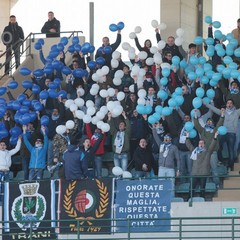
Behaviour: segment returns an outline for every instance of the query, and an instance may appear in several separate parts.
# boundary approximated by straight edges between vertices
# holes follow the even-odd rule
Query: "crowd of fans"
[[[194,186],[198,184],[204,189],[207,179],[200,176],[212,174],[214,181],[218,187],[220,182],[216,169],[219,164],[224,164],[232,171],[238,154],[240,105],[239,78],[235,71],[239,69],[239,58],[233,54],[218,54],[218,48],[226,50],[229,44],[235,43],[234,36],[228,38],[228,45],[226,39],[213,36],[213,25],[209,24],[207,36],[213,40],[212,44],[204,43],[204,47],[208,56],[205,58],[197,52],[198,44],[190,43],[188,51],[175,44],[175,37],[169,36],[165,44],[161,37],[159,29],[155,28],[157,45],[165,45],[156,51],[150,40],[145,40],[143,48],[135,35],[134,39],[139,53],[130,58],[132,67],[122,61],[121,53],[117,51],[121,43],[121,29],[118,29],[115,43],[110,44],[108,37],[104,37],[102,46],[96,50],[95,61],[90,59],[90,55],[80,48],[75,47],[73,51],[67,51],[58,44],[46,58],[42,52],[43,45],[37,48],[44,66],[42,73],[39,69],[31,73],[32,84],[32,97],[21,93],[21,99],[13,99],[10,88],[8,95],[10,99],[9,103],[1,99],[2,105],[7,105],[1,124],[9,132],[21,128],[23,139],[22,144],[20,132],[17,143],[10,135],[0,139],[0,173],[3,180],[7,180],[11,164],[11,156],[20,150],[25,180],[43,179],[43,169],[48,169],[51,173],[58,171],[60,177],[69,180],[81,179],[89,177],[102,177],[102,164],[106,152],[113,152],[113,164],[125,171],[135,168],[134,177],[173,177],[173,190],[175,176],[180,176],[180,182],[188,182],[191,175],[198,176],[194,181]],[[66,54],[71,54],[73,60],[70,64],[65,62]],[[33,114],[33,118],[23,118],[25,112]],[[223,156],[223,149],[226,143],[227,149],[227,158]],[[223,133],[218,130],[220,126],[226,127],[227,132]],[[57,56],[52,56],[57,46],[59,50]],[[123,43],[123,48],[131,48],[127,43]],[[212,45],[214,49],[213,54],[208,54]],[[93,176],[87,169],[94,168]],[[237,50],[239,42],[232,47]],[[14,105],[16,101],[20,103],[18,108]],[[21,117],[16,113],[23,113]],[[79,45],[76,39],[75,45]],[[35,105],[30,103],[35,101]]]

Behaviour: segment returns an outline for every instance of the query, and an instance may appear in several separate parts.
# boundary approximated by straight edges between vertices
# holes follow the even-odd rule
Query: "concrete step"
[[[216,202],[227,201],[227,202],[232,201],[240,201],[240,198],[238,197],[231,197],[231,198],[228,196],[223,196],[219,197],[214,197],[213,196],[212,201]]]
[[[240,163],[234,163],[234,171],[240,171]]]
[[[218,190],[218,198],[228,198],[229,200],[230,201],[236,199],[238,199],[240,202],[240,189],[238,190],[228,190],[220,189],[222,190]]]
[[[223,189],[226,188],[238,188],[239,190],[240,186],[240,179],[234,178],[230,179],[232,180],[228,180],[224,181],[223,185]]]

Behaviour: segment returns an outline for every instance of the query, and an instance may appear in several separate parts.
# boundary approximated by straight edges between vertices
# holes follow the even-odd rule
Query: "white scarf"
[[[116,137],[114,142],[115,148],[115,152],[119,154],[121,153],[124,143],[124,139],[125,133],[124,131],[118,131],[116,135]]]
[[[190,158],[190,159],[195,160],[197,160],[197,154],[198,154],[206,150],[207,149],[203,148],[196,147],[192,152]]]
[[[163,157],[167,157],[169,150],[169,149],[172,144],[173,143],[164,144],[164,143],[160,145],[160,153],[163,153]]]
[[[183,127],[180,134],[179,143],[184,144],[185,144],[187,136],[186,137],[186,132],[187,132],[184,127]]]

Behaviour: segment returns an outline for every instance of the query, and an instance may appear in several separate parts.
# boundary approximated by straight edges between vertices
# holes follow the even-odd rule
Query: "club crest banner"
[[[86,180],[73,181],[69,181],[61,180],[60,184],[60,188],[59,211],[60,212],[59,219],[63,219],[67,221],[61,221],[59,224],[60,233],[74,233],[78,232],[85,233],[93,233],[97,234],[102,233],[111,233],[111,220],[101,220],[104,219],[110,219],[112,216],[111,210],[112,202],[112,179],[84,179]]]
[[[147,179],[143,180],[135,180],[131,181],[127,180],[116,180],[116,196],[115,205],[116,219],[126,219],[123,221],[116,221],[114,232],[124,232],[128,231],[128,225],[130,225],[130,232],[153,232],[170,231],[170,224],[171,190],[171,180],[156,180]],[[125,220],[128,219],[129,221]]]
[[[49,220],[55,220],[55,189],[51,189],[55,187],[55,185],[51,180],[46,182],[33,182],[23,183],[7,182],[4,184],[4,188],[3,219],[4,223],[3,238],[4,240],[23,239],[40,239],[49,240],[56,239],[55,232],[54,224]]]

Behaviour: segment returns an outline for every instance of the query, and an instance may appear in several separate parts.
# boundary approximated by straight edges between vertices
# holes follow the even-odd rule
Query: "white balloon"
[[[146,75],[146,70],[144,68],[140,68],[139,72],[138,73],[139,76],[142,77]]]
[[[84,123],[90,123],[92,119],[90,115],[84,115],[83,120]]]
[[[148,55],[147,54],[145,51],[140,51],[138,55],[139,59],[144,60],[146,59]]]
[[[120,86],[122,84],[122,80],[120,78],[116,78],[116,76],[113,80],[113,84],[116,86]]]
[[[81,98],[76,98],[74,101],[74,102],[78,107],[82,107],[84,104],[84,100]]]
[[[96,117],[100,119],[101,121],[105,116],[105,114],[103,112],[99,111],[96,113]]]
[[[139,66],[135,64],[132,68],[131,73],[134,75],[138,75],[139,71],[140,71],[140,67]]]
[[[169,63],[162,63],[161,66],[162,69],[167,68],[169,68],[170,70],[171,66]]]
[[[78,119],[83,119],[83,118],[85,114],[83,111],[79,110],[78,110],[74,112],[76,113],[75,114]]]
[[[61,135],[65,133],[67,129],[65,125],[58,125],[56,128],[56,133]]]
[[[152,19],[151,24],[153,28],[157,28],[158,26],[158,21],[157,20],[153,20]]]
[[[146,100],[145,99],[141,97],[141,98],[138,99],[137,102],[139,105],[145,105],[146,104]]]
[[[104,75],[102,69],[98,69],[96,72],[96,74],[100,77],[102,77]]]
[[[108,112],[108,108],[106,106],[102,106],[99,111],[103,112],[105,116]]]
[[[136,50],[134,47],[130,47],[128,50],[128,52],[134,52],[135,54]]]
[[[107,75],[109,72],[109,67],[105,65],[106,66],[104,66],[101,68],[102,72],[103,75]]]
[[[161,30],[165,30],[167,27],[168,26],[164,23],[160,23],[158,26],[158,29]]]
[[[95,107],[91,106],[92,107],[88,107],[87,110],[87,115],[93,116],[96,112],[96,111]]]
[[[98,90],[95,88],[91,88],[90,90],[90,94],[94,96],[98,94]]]
[[[96,83],[94,84],[93,84],[91,88],[93,88],[99,90],[100,86]]]
[[[67,129],[73,129],[75,125],[74,121],[70,120],[68,120],[65,125]]]
[[[134,84],[133,84],[129,86],[129,91],[132,93],[136,92],[134,90]]]
[[[101,126],[101,130],[106,133],[107,131],[108,133],[110,129],[110,125],[107,123],[103,123]]]
[[[119,65],[119,61],[115,59],[113,59],[112,58],[111,63],[112,68],[117,68]]]
[[[121,176],[123,173],[122,167],[121,169],[119,166],[116,166],[112,168],[112,173],[116,176]]]
[[[161,50],[165,48],[166,44],[167,43],[163,40],[160,40],[158,43],[158,48]]]
[[[136,37],[136,33],[135,32],[131,32],[129,35],[130,40],[131,39],[135,39]]]
[[[181,37],[177,37],[175,40],[175,45],[177,46],[181,46],[183,43],[183,38]]]
[[[77,105],[73,103],[70,107],[70,111],[73,112],[77,110],[78,108],[78,106]]]
[[[78,88],[77,91],[78,94],[79,92],[80,96],[82,96],[86,93],[85,92],[83,88]]]
[[[99,121],[97,124],[97,128],[101,129],[102,124],[104,124],[104,122],[103,121]]]
[[[122,177],[125,178],[132,178],[132,174],[128,171],[123,171]]]
[[[122,46],[123,50],[130,50],[128,49],[132,46],[127,42],[123,42],[125,43],[122,43]]]
[[[161,64],[162,62],[162,57],[160,53],[158,52],[154,54],[153,58],[155,63],[157,64]]]
[[[139,92],[137,93],[139,98],[145,98],[147,94],[147,93],[145,89],[141,89],[137,91]]]
[[[107,90],[103,89],[101,91],[100,89],[99,95],[103,98],[104,98],[108,97],[108,93]]]
[[[121,54],[119,51],[114,51],[112,54],[112,58],[115,59],[116,59],[120,58]]]
[[[141,33],[142,29],[140,26],[136,26],[134,30],[135,33],[137,34]]]
[[[94,106],[94,102],[92,100],[88,100],[87,99],[86,104],[87,109],[89,107],[93,107]]]
[[[125,96],[125,93],[123,92],[118,92],[117,96],[117,100],[120,101],[124,100]]]
[[[148,66],[150,66],[154,64],[154,59],[151,57],[150,57],[145,60],[147,61],[145,61]]]
[[[113,110],[115,106],[115,102],[113,101],[109,101],[107,104],[107,108],[110,112],[111,111]]]
[[[179,37],[182,37],[184,34],[184,30],[182,28],[178,28],[176,31],[176,35]]]
[[[113,88],[109,88],[107,89],[108,95],[109,97],[113,97],[115,94],[115,90]]]
[[[122,78],[124,75],[124,74],[123,70],[117,70],[114,75],[114,77],[118,78]]]
[[[136,52],[129,52],[128,54],[128,58],[131,60],[135,59],[136,54],[134,53]]]
[[[100,77],[99,76],[97,73],[93,73],[92,76],[92,80],[96,82],[98,82]]]
[[[119,105],[115,106],[115,107],[112,111],[112,116],[115,117],[116,117],[122,114],[123,110],[123,107],[120,105]]]
[[[150,52],[153,54],[154,54],[158,52],[158,48],[155,46],[154,46],[150,48]]]
[[[68,99],[67,101],[66,99],[65,106],[66,108],[70,108],[71,105],[74,104],[74,100],[70,99]]]
[[[100,120],[97,116],[93,116],[95,117],[92,117],[92,124],[96,125]]]

